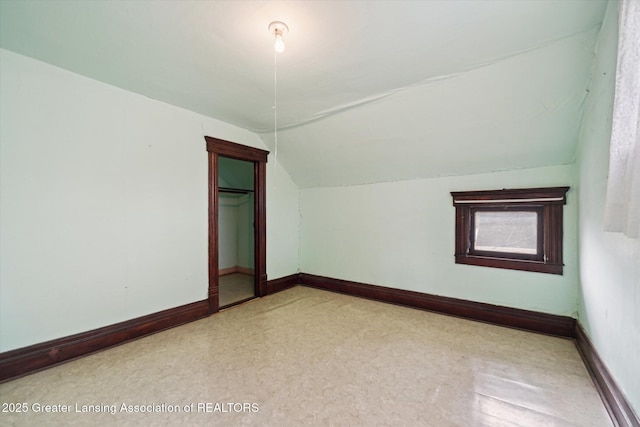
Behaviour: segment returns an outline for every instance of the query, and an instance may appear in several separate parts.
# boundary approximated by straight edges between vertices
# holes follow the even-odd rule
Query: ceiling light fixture
[[[269,32],[273,34],[275,38],[274,47],[275,51],[279,53],[284,52],[285,48],[285,44],[283,39],[283,35],[287,33],[289,29],[287,25],[283,22],[279,21],[273,21],[268,25]]]

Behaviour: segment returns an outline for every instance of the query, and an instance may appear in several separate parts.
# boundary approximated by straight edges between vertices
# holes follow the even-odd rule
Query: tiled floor
[[[303,287],[298,287],[246,303],[207,318],[47,370],[0,385],[1,402],[26,402],[28,413],[0,413],[0,424],[24,426],[43,425],[334,425],[507,426],[608,426],[612,424],[572,341],[485,324]],[[34,412],[44,405],[64,405],[71,413]],[[102,409],[101,413],[74,412],[79,409]],[[135,412],[135,405],[155,412]]]
[[[255,296],[254,283],[254,276],[240,273],[233,273],[225,275],[219,277],[219,306],[222,307],[251,298]]]

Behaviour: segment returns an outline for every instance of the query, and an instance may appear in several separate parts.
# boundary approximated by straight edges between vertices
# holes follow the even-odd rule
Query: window
[[[569,187],[554,187],[552,188],[509,189],[486,191],[452,192],[453,204],[456,209],[456,248],[455,257],[456,263],[556,274],[563,274],[562,249],[562,229],[563,207]]]

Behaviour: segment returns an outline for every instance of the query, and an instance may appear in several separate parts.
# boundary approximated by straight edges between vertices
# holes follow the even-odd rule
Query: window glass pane
[[[475,240],[474,249],[480,251],[505,252],[524,254],[537,254],[537,229],[538,217],[537,212],[527,211],[476,211],[474,215],[475,223]]]

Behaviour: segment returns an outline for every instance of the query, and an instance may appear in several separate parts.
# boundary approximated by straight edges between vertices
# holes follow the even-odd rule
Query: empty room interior
[[[222,1],[140,1],[0,0],[0,425],[404,425],[445,426],[640,426],[640,0]]]

